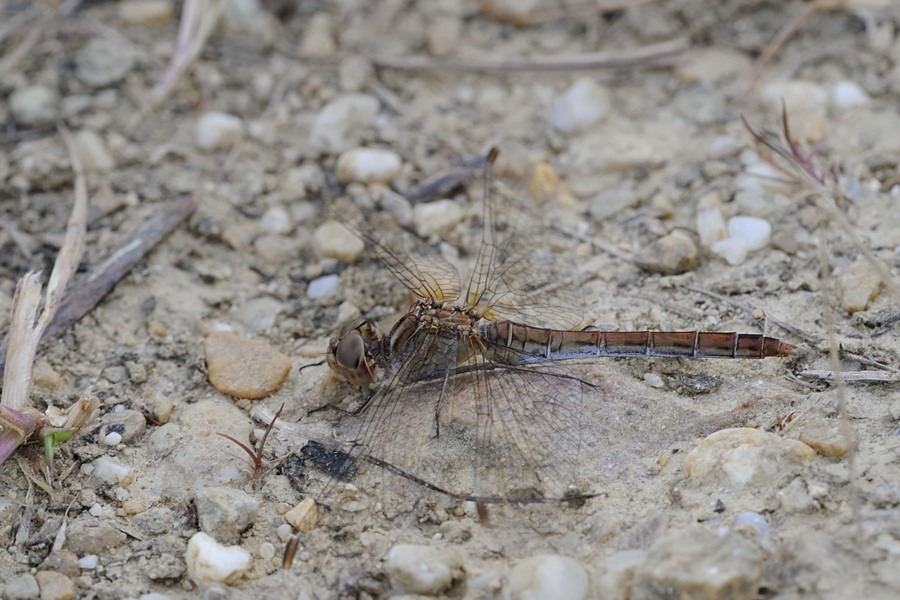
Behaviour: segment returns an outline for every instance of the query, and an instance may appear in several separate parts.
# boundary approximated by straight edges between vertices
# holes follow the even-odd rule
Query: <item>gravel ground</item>
[[[45,484],[38,444],[0,465],[0,598],[894,598],[900,595],[900,397],[890,381],[896,363],[900,212],[900,10],[889,1],[849,0],[836,4],[682,0],[664,3],[636,3],[605,14],[576,2],[229,2],[217,20],[214,7],[199,13],[213,31],[185,75],[159,91],[173,56],[191,54],[177,48],[183,7],[168,0],[75,3],[56,13],[42,3],[0,1],[0,328],[7,330],[16,281],[29,269],[51,269],[70,212],[74,174],[56,122],[72,129],[92,200],[82,274],[90,273],[172,202],[190,195],[195,212],[125,276],[84,319],[39,350],[34,372],[33,406],[64,408],[91,394],[100,404],[99,420],[56,451],[57,476]],[[522,410],[526,441],[558,457],[586,501],[485,507],[424,488],[366,462],[345,482],[315,468],[308,438],[346,440],[354,420],[336,411],[309,412],[331,402],[349,411],[366,392],[338,380],[319,362],[343,323],[368,318],[390,324],[410,301],[368,246],[332,221],[354,222],[392,246],[399,239],[471,269],[479,239],[483,190],[478,181],[417,196],[427,178],[496,147],[499,221],[509,221],[542,253],[577,274],[585,303],[583,324],[606,330],[715,330],[773,335],[797,346],[797,354],[757,361],[606,359],[576,365],[569,372],[594,384],[577,411],[582,447],[560,441],[566,431],[540,410],[540,403]],[[386,445],[383,455],[448,489],[468,489],[465,478],[479,458],[466,448],[433,446],[427,416],[391,422],[391,429],[361,441]],[[216,432],[255,443],[283,403],[259,472],[253,473],[247,454]],[[755,62],[803,5],[810,11],[768,61]],[[782,107],[799,148],[792,161],[776,155],[781,147]],[[509,475],[502,492],[533,486],[528,470]],[[742,122],[781,145],[762,148]],[[298,543],[292,565],[282,568],[285,546]],[[838,387],[826,375],[839,365],[847,381]]]

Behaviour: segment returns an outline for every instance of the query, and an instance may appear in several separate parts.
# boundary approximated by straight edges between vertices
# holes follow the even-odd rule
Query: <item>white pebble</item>
[[[587,572],[581,564],[572,558],[558,555],[540,555],[522,561],[513,568],[510,574],[506,597],[510,600],[551,600],[562,598],[569,600],[577,600],[588,597],[588,579]]]
[[[125,0],[119,4],[119,17],[125,24],[141,26],[164,24],[171,20],[174,9],[170,0]]]
[[[355,262],[360,256],[364,249],[364,242],[352,232],[337,221],[327,221],[318,227],[313,234],[313,245],[316,251],[320,256],[332,258],[350,263]]]
[[[386,570],[394,589],[402,593],[429,595],[438,595],[450,588],[454,580],[462,575],[459,565],[449,561],[447,556],[435,549],[428,546],[409,544],[400,544],[391,548],[386,559]]]
[[[336,294],[339,288],[339,276],[336,274],[329,274],[310,281],[307,288],[307,296],[314,299],[321,299]]]
[[[728,234],[730,238],[743,240],[746,244],[748,252],[753,252],[761,249],[767,246],[771,238],[771,226],[767,220],[761,218],[749,216],[736,216],[729,219],[728,224]]]
[[[73,137],[75,146],[75,150],[82,164],[82,166],[86,171],[101,172],[108,172],[113,170],[115,166],[115,161],[102,138],[95,132],[91,130],[85,129],[77,132]]]
[[[763,86],[760,92],[760,97],[768,112],[774,115],[781,115],[783,106],[786,107],[789,113],[798,113],[803,112],[824,115],[828,95],[822,86],[814,82],[801,80],[789,80],[769,83]]]
[[[415,205],[413,209],[413,223],[416,233],[423,238],[439,232],[447,230],[461,221],[464,215],[462,210],[456,202],[447,199]]]
[[[566,92],[554,99],[550,107],[549,120],[554,129],[563,133],[570,133],[583,130],[600,121],[609,111],[610,100],[607,90],[599,86],[593,79],[584,77],[577,80]]]
[[[736,266],[742,264],[746,259],[749,249],[745,240],[733,238],[727,238],[713,243],[710,249],[713,253],[722,258],[732,266]]]
[[[121,483],[130,475],[131,468],[117,463],[106,457],[101,456],[93,462],[93,474],[105,482],[110,484]]]
[[[707,248],[711,247],[714,243],[726,237],[726,226],[724,218],[719,207],[719,203],[718,198],[713,194],[702,197],[698,202],[698,209],[696,219],[697,230],[700,238],[701,245]]]
[[[291,227],[291,220],[289,215],[285,208],[280,206],[272,206],[263,215],[260,220],[260,227],[268,233],[277,234],[284,234],[290,231]]]
[[[96,555],[90,554],[79,558],[78,563],[80,568],[85,569],[94,569],[98,566],[99,562],[99,557]]]
[[[189,576],[196,582],[205,582],[228,583],[235,580],[250,566],[251,556],[247,551],[238,546],[223,546],[210,536],[202,532],[198,532],[192,536],[189,541],[185,557]]]
[[[399,174],[402,162],[399,155],[389,150],[377,148],[356,148],[343,153],[338,159],[336,166],[336,175],[339,182],[344,184],[353,182],[366,183],[381,183],[390,184]]]
[[[345,151],[358,144],[374,121],[379,109],[379,101],[373,96],[353,93],[341,96],[330,102],[321,109],[314,119],[310,129],[309,144],[317,151],[328,153],[336,153]]]
[[[645,382],[650,386],[656,388],[662,388],[664,385],[663,379],[659,375],[655,373],[646,373],[643,378]]]
[[[244,128],[242,120],[235,116],[220,112],[212,111],[204,114],[198,119],[195,132],[195,143],[200,149],[208,151],[221,150],[226,150],[232,147],[242,135]]]
[[[57,115],[57,109],[58,97],[55,91],[44,86],[36,85],[19,88],[9,96],[9,108],[13,117],[18,124],[29,127],[52,124],[55,120]]]
[[[119,433],[114,431],[109,433],[103,438],[102,443],[108,446],[115,446],[122,442],[122,435]]]
[[[751,511],[742,511],[736,515],[732,522],[732,529],[737,530],[746,528],[750,528],[756,532],[758,539],[762,540],[765,536],[769,529],[769,525],[765,518],[757,512]]]
[[[740,216],[728,218],[728,236],[736,239],[743,240],[747,243],[747,250],[754,252],[761,250],[767,246],[772,238],[772,225],[767,221],[758,217],[749,217]]]
[[[841,81],[834,84],[831,91],[831,99],[834,106],[839,109],[844,109],[864,106],[870,103],[871,100],[867,93],[857,84],[851,81]]]

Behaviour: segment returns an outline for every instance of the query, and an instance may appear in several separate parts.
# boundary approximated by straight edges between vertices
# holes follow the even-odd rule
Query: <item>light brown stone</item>
[[[209,382],[220,392],[239,398],[256,399],[265,397],[280,389],[291,369],[292,365],[289,358],[262,340],[245,340],[232,333],[226,332],[216,332],[206,337],[205,348]]]

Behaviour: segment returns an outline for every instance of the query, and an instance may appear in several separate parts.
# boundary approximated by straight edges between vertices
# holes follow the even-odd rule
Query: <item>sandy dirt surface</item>
[[[511,24],[498,2],[299,2],[229,3],[195,62],[153,108],[154,89],[176,52],[182,2],[83,2],[56,14],[47,5],[7,0],[0,4],[0,219],[0,329],[6,330],[17,279],[29,269],[50,271],[71,207],[73,175],[56,121],[75,131],[92,201],[82,274],[90,272],[174,199],[188,194],[198,202],[194,213],[128,273],[95,310],[38,352],[32,403],[41,411],[93,393],[102,407],[97,423],[56,451],[57,477],[42,488],[41,445],[29,445],[0,467],[0,596],[60,598],[379,598],[397,595],[466,598],[890,598],[900,596],[900,397],[889,380],[898,361],[896,283],[880,281],[899,265],[900,11],[891,1],[817,2],[765,65],[755,61],[802,6],[778,2],[680,0],[636,5],[604,14],[574,2],[528,2],[532,23]],[[330,402],[350,411],[367,393],[335,379],[320,361],[342,323],[362,318],[389,324],[410,302],[406,291],[351,234],[322,228],[327,220],[359,222],[385,240],[405,239],[467,271],[478,247],[483,194],[478,180],[414,202],[407,199],[424,179],[494,147],[502,149],[495,170],[499,221],[512,218],[537,249],[577,272],[585,325],[608,330],[707,330],[764,333],[798,346],[795,356],[758,360],[612,359],[576,364],[569,372],[595,387],[564,380],[552,402],[525,397],[513,427],[551,463],[537,476],[512,461],[497,492],[572,484],[594,496],[581,502],[486,506],[436,493],[363,461],[348,482],[329,477],[301,450],[310,437],[345,440],[360,428],[336,410],[310,411]],[[428,423],[428,403],[414,417],[400,418],[362,441],[388,445],[382,456],[423,472],[445,489],[493,491],[490,477],[466,483],[479,459],[464,431],[444,447],[411,423]],[[260,342],[289,359],[286,380],[263,400],[234,399],[209,384],[209,335],[223,330]],[[193,570],[187,544],[199,530],[247,552],[250,565],[227,583],[204,583]],[[783,173],[773,168],[740,119],[777,142],[783,101],[802,157]],[[735,216],[759,217],[771,225],[770,239],[744,257],[718,225]],[[285,410],[266,447],[263,475],[251,481],[246,455],[216,431],[254,444],[282,402]],[[353,148],[381,148],[394,154],[375,158],[387,181],[370,182],[346,159],[343,175],[337,158]],[[614,68],[577,65],[567,58],[600,51],[604,60],[660,45],[661,56]],[[312,528],[294,536],[284,516],[308,495],[319,503]],[[223,358],[223,371],[261,378],[239,355]],[[838,387],[823,377],[835,367],[857,379]],[[282,569],[282,554],[292,537],[299,542],[293,564]],[[65,542],[52,549],[65,522]]]

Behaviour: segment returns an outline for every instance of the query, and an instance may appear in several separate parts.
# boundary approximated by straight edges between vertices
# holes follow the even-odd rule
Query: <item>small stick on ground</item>
[[[640,66],[660,66],[671,63],[676,55],[689,48],[689,39],[679,38],[674,40],[627,50],[595,52],[571,55],[534,57],[529,59],[499,59],[495,60],[457,59],[436,60],[426,57],[376,57],[373,61],[373,65],[379,68],[387,68],[401,70],[422,70],[429,71],[440,70],[482,72],[524,72],[633,67]]]
[[[802,371],[797,374],[800,377],[811,379],[817,379],[830,381],[861,382],[900,383],[900,372],[884,371],[838,371],[828,370],[811,369]]]

